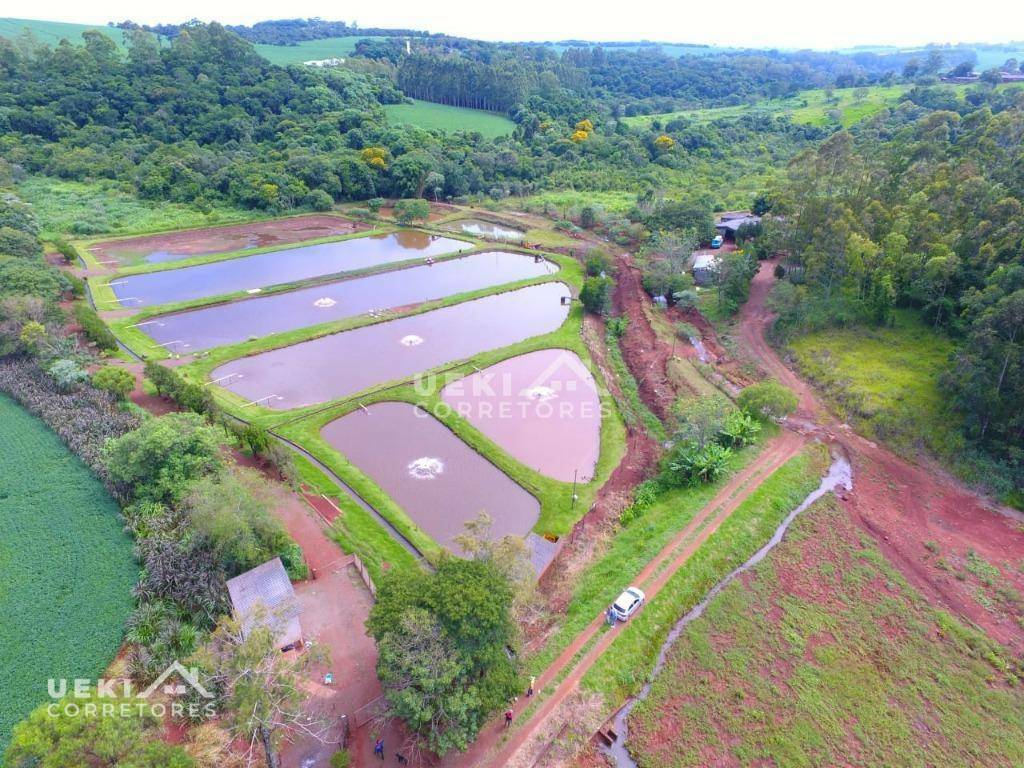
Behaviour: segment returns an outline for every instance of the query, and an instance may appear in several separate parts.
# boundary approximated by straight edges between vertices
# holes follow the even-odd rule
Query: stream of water
[[[839,487],[852,490],[852,467],[844,457],[836,457],[818,488],[809,494],[802,503],[787,515],[764,546],[714,586],[701,601],[673,626],[660,650],[648,682],[643,687],[638,695],[630,699],[615,715],[613,729],[618,738],[609,746],[601,745],[600,750],[612,759],[617,768],[637,768],[637,764],[629,753],[627,743],[628,730],[627,721],[630,713],[637,703],[647,698],[651,690],[653,681],[665,665],[668,653],[688,625],[702,615],[712,600],[738,576],[763,560],[771,550],[777,546],[796,517],[823,496]]]

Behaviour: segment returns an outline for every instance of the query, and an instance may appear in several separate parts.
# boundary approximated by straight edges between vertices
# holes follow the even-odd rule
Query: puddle
[[[119,278],[111,288],[124,307],[139,307],[199,299],[304,280],[331,274],[364,269],[380,265],[453,253],[471,248],[469,243],[413,230],[355,238],[343,241],[304,246],[186,267]]]
[[[730,573],[713,587],[702,600],[673,626],[661,648],[649,679],[638,695],[630,699],[614,716],[612,728],[616,735],[616,740],[610,745],[600,745],[600,751],[611,759],[616,768],[637,768],[637,764],[632,758],[627,748],[628,726],[628,716],[637,703],[647,698],[650,693],[653,681],[665,666],[668,653],[688,625],[700,617],[714,598],[738,576],[761,562],[780,542],[796,517],[823,496],[839,487],[851,490],[853,485],[851,464],[844,458],[836,457],[818,488],[811,492],[800,505],[790,512],[779,525],[768,542],[745,562]]]
[[[478,237],[507,242],[517,242],[524,239],[524,231],[480,219],[463,219],[452,223],[451,228]]]
[[[160,263],[184,259],[196,256],[230,252],[244,249],[286,244],[350,233],[366,226],[332,215],[315,214],[268,221],[260,221],[216,227],[211,227],[135,237],[97,243],[89,249],[98,260],[119,262],[122,266],[141,262]]]
[[[567,319],[569,307],[561,302],[571,293],[563,283],[551,282],[498,294],[427,312],[335,334],[235,360],[218,367],[211,374],[211,381],[230,376],[223,385],[248,401],[267,400],[270,408],[289,409],[343,398],[385,382],[407,380],[415,374],[556,330]],[[401,341],[411,336],[419,337],[423,343],[405,347]]]
[[[412,305],[456,294],[542,276],[557,271],[555,264],[526,255],[496,251],[471,255],[429,265],[422,265],[323,285],[159,316],[156,323],[142,327],[157,343],[176,342],[196,351],[242,342],[252,337],[260,338],[273,334],[379,311],[383,309]]]
[[[511,534],[525,537],[537,521],[540,509],[538,501],[486,459],[464,443],[442,423],[414,405],[396,402],[381,402],[354,411],[326,425],[321,431],[322,437],[361,471],[375,481],[409,516],[430,537],[457,554],[463,553],[453,539],[464,532],[464,524],[474,519],[480,511],[487,511],[493,522],[491,533],[496,538]]]
[[[442,392],[444,401],[520,462],[547,476],[568,482],[576,478],[580,483],[592,479],[599,452],[601,415],[599,398],[594,377],[575,353],[561,349],[547,349],[511,358],[446,386]]]

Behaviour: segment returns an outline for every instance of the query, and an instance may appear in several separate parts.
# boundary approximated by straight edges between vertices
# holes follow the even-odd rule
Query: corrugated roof
[[[288,575],[279,556],[227,581],[227,587],[235,613],[241,619],[243,632],[247,636],[258,624],[271,628],[282,647],[297,641],[303,637],[299,620],[300,608]]]

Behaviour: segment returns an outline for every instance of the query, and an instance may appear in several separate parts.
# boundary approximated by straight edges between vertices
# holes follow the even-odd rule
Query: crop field
[[[301,64],[307,61],[316,61],[334,58],[343,58],[351,54],[360,40],[375,40],[383,38],[368,36],[347,36],[303,41],[294,45],[254,44],[256,51],[272,63],[283,66],[294,64]]]
[[[409,104],[386,105],[384,109],[389,121],[394,124],[407,124],[430,130],[439,130],[450,133],[461,131],[475,131],[487,138],[494,138],[511,134],[515,126],[513,122],[504,116],[496,113],[417,100]]]
[[[19,196],[32,205],[40,222],[43,239],[59,236],[86,236],[100,233],[117,236],[192,227],[234,223],[259,218],[255,212],[216,205],[206,212],[184,204],[160,201],[145,201],[109,182],[83,182],[69,181],[43,176],[31,176],[16,186]]]
[[[1001,646],[931,605],[897,572],[831,496],[824,497],[798,518],[781,544],[761,563],[721,592],[675,644],[649,698],[637,705],[629,719],[629,746],[639,766],[761,765],[810,766],[855,763],[862,766],[984,765],[1009,767],[1024,764],[1024,692],[1009,671],[1011,663]]]
[[[133,605],[132,588],[138,576],[130,541],[123,531],[118,506],[95,477],[44,424],[8,398],[0,394],[0,421],[4,426],[4,439],[0,443],[0,497],[3,513],[3,534],[0,538],[0,566],[5,574],[0,592],[0,682],[0,755],[5,749],[13,724],[47,699],[47,679],[95,678],[107,667],[120,646],[125,621]]]
[[[936,332],[909,313],[898,313],[894,327],[888,328],[831,329],[812,333],[791,341],[788,348],[802,373],[812,380],[830,399],[843,417],[851,420],[874,439],[887,441],[905,450],[923,447],[941,456],[949,456],[960,450],[957,419],[940,387],[939,377],[948,366],[954,344],[949,338]]]
[[[91,30],[96,30],[110,37],[122,50],[125,45],[124,33],[121,29],[109,27],[101,24],[93,25],[13,18],[0,18],[0,37],[14,39],[23,34],[27,28],[35,39],[51,46],[56,46],[62,39],[66,39],[73,43],[82,43],[81,33]]]

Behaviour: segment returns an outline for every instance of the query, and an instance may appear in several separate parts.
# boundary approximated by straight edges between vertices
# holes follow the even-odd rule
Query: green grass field
[[[1013,661],[999,644],[927,604],[829,495],[798,517],[783,542],[752,573],[730,584],[682,634],[647,699],[637,705],[629,719],[629,747],[639,766],[787,766],[793,768],[847,764],[876,768],[895,766],[1019,766],[1024,764],[1024,689],[1010,680]]]
[[[940,456],[950,456],[961,450],[960,421],[950,409],[948,399],[939,388],[939,376],[947,367],[954,345],[950,339],[922,323],[911,312],[899,312],[892,328],[868,328],[830,329],[812,333],[790,341],[788,348],[800,370],[822,390],[845,419],[849,419],[870,437],[888,442],[903,450],[926,449]]]
[[[707,594],[712,587],[764,545],[787,514],[797,507],[819,484],[828,461],[827,450],[818,445],[793,458],[765,479],[670,579],[665,587],[625,629],[583,678],[582,687],[604,694],[605,702],[620,706],[629,695],[635,694],[647,678],[659,650],[672,626]],[[649,511],[630,526],[644,527]]]
[[[14,39],[23,34],[26,29],[40,42],[55,46],[64,38],[75,44],[82,42],[81,33],[90,30],[97,30],[108,36],[121,48],[125,47],[124,33],[121,29],[108,27],[104,25],[94,25],[49,21],[14,18],[0,18],[0,37]]]
[[[384,109],[389,121],[394,124],[407,124],[430,130],[439,130],[450,133],[461,131],[475,131],[487,138],[495,138],[512,134],[515,125],[512,121],[500,114],[480,110],[457,107],[416,100],[409,104],[386,105]]]
[[[359,40],[372,40],[383,39],[378,37],[347,36],[315,40],[303,41],[295,45],[284,45],[254,44],[257,52],[272,63],[283,66],[293,64],[301,64],[307,61],[316,61],[334,58],[343,58],[351,54]]]
[[[257,212],[224,206],[214,206],[206,212],[185,204],[143,200],[122,190],[118,185],[110,182],[83,182],[67,181],[44,176],[31,176],[16,186],[18,195],[33,206],[40,223],[43,239],[95,235],[127,235],[239,222],[261,217]]]
[[[0,692],[0,756],[6,747],[12,726],[47,698],[47,679],[95,678],[107,667],[121,645],[124,623],[133,605],[132,588],[138,577],[130,540],[123,531],[118,506],[95,477],[42,422],[0,394],[0,417],[4,438],[0,443],[0,573]]]

